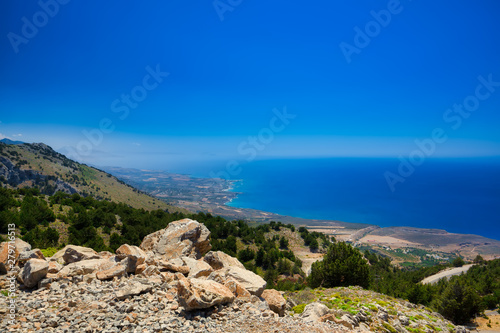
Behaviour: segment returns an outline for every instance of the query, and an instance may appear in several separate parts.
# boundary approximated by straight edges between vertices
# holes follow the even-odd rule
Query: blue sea
[[[328,159],[290,159],[253,161],[242,165],[241,172],[232,178],[241,179],[234,191],[242,193],[228,205],[235,207],[256,209],[286,215],[305,218],[325,219],[374,224],[384,227],[391,226],[411,226],[415,227],[444,229],[450,232],[476,234],[500,240],[500,158],[427,159],[400,183],[396,183],[392,192],[384,175],[387,170],[398,175],[399,159],[381,158],[330,158]],[[209,168],[216,170],[215,164]]]

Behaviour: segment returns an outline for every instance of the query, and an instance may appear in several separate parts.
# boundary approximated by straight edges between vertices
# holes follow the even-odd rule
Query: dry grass
[[[135,208],[142,208],[147,210],[162,209],[167,209],[171,212],[181,212],[188,213],[187,210],[172,206],[158,199],[143,193],[121,182],[113,176],[92,167],[74,162],[75,168],[64,165],[64,161],[60,158],[44,154],[30,148],[24,145],[18,145],[14,146],[9,146],[9,150],[18,152],[21,160],[26,160],[27,164],[22,166],[21,169],[28,169],[40,172],[45,175],[55,176],[72,185],[79,191],[88,193],[94,197],[127,204]],[[74,181],[78,178],[78,183]]]

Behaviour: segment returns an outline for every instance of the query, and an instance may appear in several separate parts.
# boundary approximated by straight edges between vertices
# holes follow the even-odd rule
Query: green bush
[[[41,250],[42,253],[46,258],[51,257],[58,251],[58,249],[54,247],[48,247],[50,248],[42,249]]]
[[[311,287],[315,288],[321,286],[326,287],[347,286],[356,285],[367,288],[370,282],[370,269],[368,263],[363,257],[360,251],[352,247],[351,245],[344,242],[338,242],[330,245],[327,252],[322,261],[315,262],[312,266],[309,281]]]
[[[299,314],[303,313],[304,309],[306,305],[307,304],[300,304],[296,306],[291,309],[293,310],[295,314]]]
[[[465,264],[464,260],[460,257],[456,257],[452,262],[452,265],[455,267],[461,267]]]
[[[471,287],[460,280],[457,279],[452,281],[442,294],[440,299],[438,301],[438,310],[443,316],[457,324],[467,324],[474,315],[480,312],[480,305],[481,299]]]

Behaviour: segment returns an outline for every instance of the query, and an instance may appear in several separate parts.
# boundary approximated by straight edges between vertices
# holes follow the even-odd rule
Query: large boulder
[[[189,219],[185,219],[172,222],[166,228],[146,236],[141,243],[140,248],[145,251],[151,251],[156,255],[166,260],[177,258],[184,256],[190,257],[198,259],[211,249],[210,240],[210,231],[202,224],[196,221]]]
[[[69,277],[90,274],[95,272],[109,269],[113,267],[117,264],[115,260],[109,259],[92,259],[88,260],[84,260],[68,264],[61,269],[57,274],[57,278]]]
[[[267,284],[265,280],[258,275],[248,270],[233,266],[231,266],[223,270],[225,274],[226,278],[231,278],[239,283],[247,290],[253,295],[260,296],[265,289]]]
[[[285,313],[286,303],[286,301],[279,291],[272,289],[268,289],[264,290],[261,296],[264,300],[266,300],[271,310],[276,313],[281,317],[283,317]]]
[[[204,261],[202,260],[197,260],[192,258],[186,257],[182,257],[181,259],[183,260],[185,264],[189,269],[189,273],[188,277],[192,278],[196,278],[205,277],[209,276],[213,271],[212,267]]]
[[[193,278],[194,279],[180,278],[177,285],[179,301],[182,306],[187,310],[191,310],[208,308],[220,304],[225,304],[233,301],[235,297],[229,289],[223,285],[212,280],[205,280]]]
[[[232,257],[225,253],[220,251],[209,251],[203,259],[206,262],[215,270],[217,270],[229,267],[237,267],[243,269],[245,269],[244,265],[236,258]]]
[[[0,274],[6,274],[10,269],[9,260],[14,260],[17,264],[17,259],[21,253],[31,250],[31,245],[16,237],[14,242],[2,242],[0,245]],[[9,250],[14,250],[14,251],[9,258]]]
[[[79,246],[71,245],[67,245],[62,249],[55,253],[49,260],[58,262],[60,264],[68,264],[84,260],[97,259],[101,258],[96,251],[90,248]]]
[[[137,267],[145,262],[147,255],[143,250],[136,246],[132,246],[125,243],[116,250],[117,256],[120,259],[127,259],[127,273],[131,273],[135,272]]]
[[[327,314],[329,312],[329,308],[325,305],[316,301],[305,306],[303,313],[301,315],[302,320],[306,322],[316,322],[320,321],[320,318]]]
[[[25,286],[29,288],[32,288],[38,285],[38,282],[43,279],[47,275],[49,266],[48,262],[42,259],[29,259],[26,263],[23,269],[22,274],[22,280]]]

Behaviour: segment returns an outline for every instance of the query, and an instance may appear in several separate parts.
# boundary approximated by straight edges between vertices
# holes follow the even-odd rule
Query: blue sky
[[[358,1],[354,2],[240,1],[207,1],[71,1],[42,0],[38,2],[3,1],[0,6],[0,136],[28,142],[44,142],[59,150],[78,153],[74,157],[93,164],[138,167],[168,167],[172,162],[187,163],[212,159],[247,158],[242,152],[251,145],[249,137],[258,137],[257,157],[374,156],[406,156],[416,149],[415,141],[431,138],[433,129],[443,128],[448,140],[437,146],[434,157],[500,155],[500,26],[498,1]],[[460,114],[453,111],[453,105],[466,102],[473,111]],[[286,109],[291,118],[273,120]],[[340,45],[352,51],[347,58]],[[481,99],[475,97],[479,88]]]

